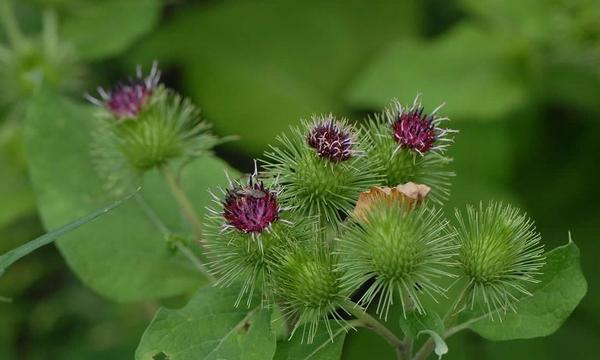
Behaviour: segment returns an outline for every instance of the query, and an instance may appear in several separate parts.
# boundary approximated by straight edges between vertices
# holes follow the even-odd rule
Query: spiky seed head
[[[291,244],[287,247],[283,248],[274,259],[274,274],[276,294],[283,302],[282,310],[285,317],[297,319],[292,335],[302,326],[302,340],[312,343],[318,329],[319,323],[324,323],[331,337],[332,333],[327,319],[334,319],[343,325],[343,321],[340,315],[340,308],[344,306],[347,293],[341,286],[339,273],[335,268],[336,258],[314,241]]]
[[[209,268],[216,278],[218,286],[227,286],[239,281],[242,286],[236,305],[246,296],[249,305],[257,287],[259,287],[263,300],[267,301],[271,293],[269,285],[270,271],[269,258],[278,247],[287,242],[301,241],[305,232],[303,224],[293,224],[288,220],[283,218],[285,210],[279,207],[277,202],[278,190],[267,187],[258,179],[260,175],[256,172],[245,181],[231,180],[228,189],[221,189],[220,195],[213,195],[214,206],[208,208],[208,216],[205,226],[207,230],[207,245],[209,260]]]
[[[109,90],[105,90],[99,86],[98,90],[99,98],[95,98],[86,93],[86,97],[90,102],[103,107],[111,113],[114,118],[120,120],[131,119],[135,119],[146,105],[158,86],[161,72],[158,68],[158,63],[154,61],[149,75],[144,77],[142,73],[141,67],[138,66],[135,77],[119,83]]]
[[[223,206],[223,215],[228,224],[245,233],[259,233],[263,231],[267,228],[279,218],[279,207],[276,195],[273,191],[265,188],[264,184],[260,181],[254,181],[251,176],[249,183],[246,187],[236,187],[232,189],[228,189]]]
[[[416,206],[405,201],[391,201],[382,197],[373,202],[367,210],[348,224],[337,240],[340,270],[344,272],[343,282],[350,289],[356,289],[373,278],[372,283],[358,302],[366,307],[375,299],[379,297],[377,313],[387,316],[390,305],[396,302],[402,303],[404,312],[411,303],[420,312],[424,311],[420,298],[424,293],[435,298],[434,294],[443,294],[445,290],[436,282],[442,277],[453,277],[447,268],[454,265],[451,259],[456,253],[457,246],[453,241],[454,234],[450,229],[447,221],[443,219],[441,211],[432,209],[424,205]]]
[[[3,38],[10,41],[6,44],[0,43],[0,93],[0,107],[4,108],[8,106],[11,111],[4,111],[4,116],[20,118],[26,108],[25,104],[36,91],[43,87],[55,90],[62,93],[74,93],[81,87],[84,72],[82,64],[71,44],[62,39],[59,33],[56,13],[52,11],[46,11],[43,16],[41,33],[30,36],[21,34],[17,40],[13,39],[10,32],[4,32]],[[6,17],[2,20],[13,21],[15,27],[18,27],[18,20],[9,2],[4,1],[2,11]]]
[[[380,164],[379,175],[384,178],[384,185],[391,187],[403,183],[412,182],[424,184],[431,187],[430,200],[440,204],[449,197],[450,179],[455,174],[446,168],[452,159],[444,155],[446,148],[453,140],[448,136],[455,131],[449,129],[441,128],[441,123],[449,119],[437,115],[439,108],[432,111],[429,115],[425,115],[418,95],[411,107],[406,107],[395,101],[380,114],[375,115],[367,124],[366,134],[373,145],[368,152],[368,157]]]
[[[103,108],[97,115],[97,128],[93,136],[92,155],[100,176],[105,180],[106,187],[117,193],[122,193],[138,185],[142,174],[154,168],[158,168],[176,160],[189,161],[207,152],[220,141],[209,132],[210,126],[201,119],[199,110],[187,99],[162,86],[158,86],[147,93],[147,97],[134,119],[115,121],[115,115]]]
[[[272,178],[278,178],[283,189],[281,199],[285,206],[293,207],[304,216],[318,217],[331,224],[339,223],[344,214],[351,212],[360,192],[378,184],[379,180],[375,163],[365,156],[366,152],[370,145],[368,139],[361,139],[359,131],[342,120],[336,120],[329,116],[313,117],[312,122],[304,122],[301,128],[293,128],[291,136],[284,135],[279,137],[280,147],[274,147],[266,154],[267,160],[265,166]],[[350,149],[351,156],[345,159],[344,151],[332,142],[331,146],[317,145],[321,151],[311,145],[309,140],[315,132],[322,133],[322,129],[336,129],[338,135],[357,140]],[[327,139],[334,137],[328,135]],[[325,128],[322,124],[328,124]]]
[[[492,202],[485,205],[481,203],[478,208],[471,206],[467,207],[466,216],[457,211],[458,226],[456,228],[458,235],[457,240],[460,247],[458,262],[469,282],[468,293],[468,303],[472,308],[481,304],[492,318],[509,310],[515,310],[515,305],[520,297],[531,295],[527,289],[527,284],[535,283],[545,259],[540,234],[536,232],[533,222],[516,208],[499,203]]]
[[[321,157],[334,162],[349,160],[353,153],[353,145],[354,141],[351,133],[349,129],[344,129],[341,123],[336,123],[332,117],[330,117],[314,124],[307,136],[307,142],[317,153]]]

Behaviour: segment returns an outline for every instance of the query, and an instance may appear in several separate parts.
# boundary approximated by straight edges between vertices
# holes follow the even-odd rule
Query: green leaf
[[[543,274],[540,278],[541,282],[529,289],[534,296],[524,298],[516,304],[517,313],[509,313],[503,317],[502,322],[489,320],[485,318],[472,324],[470,328],[484,337],[493,340],[525,339],[550,335],[560,327],[579,303],[587,291],[587,283],[581,271],[579,250],[573,241],[565,245],[554,249],[547,254],[546,265],[542,268]]]
[[[435,311],[428,309],[427,313],[420,313],[416,311],[411,311],[406,314],[406,317],[402,316],[400,318],[400,327],[405,335],[411,338],[416,338],[423,334],[429,335],[434,342],[435,347],[434,350],[436,354],[440,357],[448,352],[448,348],[444,340],[439,334],[443,334],[445,329],[444,322]]]
[[[21,216],[35,211],[35,204],[29,182],[23,171],[12,163],[7,156],[3,153],[3,149],[0,149],[0,172],[2,179],[2,184],[0,187],[0,214],[0,229],[15,220]]]
[[[277,350],[273,360],[337,360],[341,358],[344,343],[347,331],[343,328],[332,322],[333,335],[333,339],[327,331],[325,326],[321,324],[312,344],[303,343],[301,334],[297,334],[289,340],[285,339],[279,341],[277,345]]]
[[[190,291],[202,284],[204,279],[187,258],[173,251],[157,228],[137,202],[129,202],[106,216],[59,240],[57,246],[71,268],[85,284],[104,296],[120,301],[132,301],[173,296]],[[95,109],[90,106],[77,104],[47,91],[42,91],[34,98],[26,120],[25,139],[32,182],[42,220],[48,230],[91,212],[114,200],[98,177],[90,156],[91,135],[97,120],[92,115]],[[217,158],[207,155],[191,163],[183,174],[182,183],[197,211],[203,216],[203,209],[211,200],[207,189],[226,184],[225,170],[229,167]],[[172,231],[185,231],[185,222],[166,184],[157,172],[147,174],[140,194]],[[236,171],[230,170],[234,177]]]
[[[86,216],[69,223],[61,227],[24,244],[0,256],[0,276],[4,273],[8,267],[18,260],[41,247],[51,243],[60,237],[88,223],[120,206],[136,194],[137,191],[110,205]]]
[[[102,1],[87,1],[78,3],[71,6],[63,24],[63,35],[76,47],[79,56],[86,60],[95,60],[116,55],[124,50],[140,37],[151,30],[158,21],[162,5],[160,0],[104,0]]]
[[[407,312],[406,317],[402,316],[400,318],[400,327],[405,335],[413,338],[417,337],[419,333],[425,330],[430,330],[440,334],[444,333],[444,323],[437,313],[429,309],[426,313],[419,313],[416,311]]]
[[[357,79],[349,91],[347,98],[353,106],[363,109],[378,109],[388,105],[391,99],[398,98],[401,102],[410,104],[417,93],[422,93],[425,106],[430,111],[445,101],[446,105],[441,112],[456,117],[476,119],[481,118],[485,119],[497,117],[520,106],[527,100],[524,87],[516,71],[510,67],[511,43],[503,42],[502,38],[485,33],[473,25],[466,23],[455,28],[441,37],[429,42],[408,40],[393,44],[374,61]]]
[[[234,360],[266,360],[272,358],[276,348],[276,340],[270,324],[271,315],[270,311],[259,307],[251,309],[241,306],[236,308],[234,304],[240,290],[233,287],[228,289],[207,288],[201,289],[184,308],[172,310],[163,308],[159,310],[152,322],[146,330],[137,349],[135,359],[140,360],[166,359],[173,360],[221,359]]]
[[[257,154],[263,151],[275,136],[303,118],[315,113],[343,112],[344,106],[340,94],[358,70],[387,42],[415,33],[420,19],[417,6],[410,2],[371,1],[349,0],[343,3],[311,0],[301,2],[289,1],[239,1],[221,2],[208,6],[188,7],[176,14],[136,51],[133,62],[149,62],[155,57],[165,64],[177,64],[182,70],[183,85],[202,108],[203,112],[215,125],[217,133],[241,135],[241,140],[230,144],[245,152]]]

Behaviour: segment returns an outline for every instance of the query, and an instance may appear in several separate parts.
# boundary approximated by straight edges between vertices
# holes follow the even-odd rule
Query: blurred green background
[[[451,339],[448,359],[597,359],[596,349],[600,334],[600,225],[600,138],[600,0],[579,0],[271,1],[229,0],[188,1],[130,0],[1,0],[0,59],[0,254],[44,232],[37,216],[27,174],[27,160],[22,150],[21,129],[29,98],[42,82],[82,102],[82,93],[132,74],[137,63],[148,69],[153,59],[160,61],[166,84],[191,97],[220,135],[240,135],[240,140],[218,148],[217,154],[242,171],[251,170],[253,157],[259,156],[278,133],[314,113],[331,112],[358,121],[387,105],[394,97],[407,104],[420,92],[428,110],[446,101],[445,114],[452,118],[451,127],[460,130],[450,151],[457,174],[447,210],[490,199],[510,201],[526,210],[534,218],[548,248],[567,242],[569,230],[582,252],[583,267],[590,288],[580,307],[555,335],[541,339],[492,343],[468,332]],[[86,289],[70,271],[54,247],[48,247],[17,263],[0,281],[0,296],[12,298],[12,303],[0,302],[0,359],[131,359],[140,337],[160,302],[114,304]],[[347,359],[392,358],[384,342],[367,333],[347,337],[345,355]],[[25,38],[28,46],[15,46],[14,38]]]

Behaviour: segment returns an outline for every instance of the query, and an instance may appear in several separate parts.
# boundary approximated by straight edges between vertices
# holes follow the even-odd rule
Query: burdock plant
[[[97,115],[99,122],[92,146],[93,155],[100,176],[105,179],[107,187],[117,193],[122,193],[139,184],[141,175],[150,170],[155,168],[167,171],[176,164],[185,164],[209,150],[220,141],[209,132],[209,124],[201,119],[199,110],[187,99],[160,84],[160,71],[155,61],[148,76],[143,76],[141,68],[137,69],[136,76],[118,84],[109,90],[98,87],[98,98],[86,93],[86,98],[98,107]]]
[[[446,167],[451,163],[445,152],[452,143],[453,131],[442,126],[448,119],[439,115],[441,107],[428,112],[418,98],[408,108],[397,102],[362,126],[329,115],[315,116],[278,138],[278,142],[266,153],[262,173],[257,171],[246,180],[233,182],[215,198],[218,205],[211,210],[208,223],[211,230],[207,250],[216,286],[238,288],[238,307],[243,294],[248,294],[247,307],[258,295],[262,309],[277,309],[285,325],[282,336],[292,340],[297,336],[308,348],[323,333],[332,340],[342,331],[365,327],[382,336],[395,350],[399,359],[425,359],[432,351],[441,356],[447,351],[445,338],[465,328],[481,326],[503,326],[504,320],[519,313],[521,302],[536,298],[536,288],[542,280],[545,255],[532,222],[513,207],[493,203],[477,210],[469,206],[466,219],[458,211],[455,222],[446,218],[442,209],[453,173]],[[392,314],[398,314],[404,338],[389,329],[386,324]],[[419,342],[418,336],[426,333],[429,339]],[[323,342],[315,351],[328,345]],[[439,308],[447,309],[438,315]]]
[[[218,205],[210,211],[208,226],[211,230],[207,249],[210,267],[217,286],[239,288],[237,307],[243,294],[249,294],[245,305],[249,306],[258,292],[262,308],[278,308],[289,337],[299,336],[302,342],[312,343],[322,329],[333,339],[338,332],[334,327],[344,330],[366,326],[384,337],[396,350],[399,358],[425,358],[432,350],[440,355],[445,352],[444,337],[466,327],[470,322],[454,325],[462,315],[479,308],[478,319],[501,319],[519,310],[520,301],[535,295],[529,287],[540,281],[544,256],[539,237],[530,221],[513,208],[494,204],[476,211],[469,207],[466,221],[458,212],[456,225],[444,217],[441,206],[448,195],[448,182],[452,174],[446,167],[450,162],[445,153],[454,131],[441,127],[446,118],[438,115],[440,108],[427,112],[417,98],[411,107],[405,107],[397,103],[362,126],[353,125],[332,115],[314,116],[278,139],[278,145],[272,147],[262,162],[265,171],[249,176],[247,181],[234,181],[215,198]],[[386,322],[393,308],[399,310],[401,324],[406,336],[404,341],[367,311],[371,309]],[[431,335],[420,350],[413,353],[415,337],[423,333]],[[447,314],[441,317],[433,309],[436,302],[447,305]]]
[[[535,291],[542,278],[546,256],[532,222],[515,208],[495,203],[468,208],[466,217],[459,211],[455,222],[445,218],[443,206],[448,196],[452,172],[446,150],[452,143],[454,131],[443,126],[449,119],[440,115],[441,107],[431,110],[425,109],[418,96],[409,107],[394,101],[390,107],[361,126],[331,115],[314,116],[278,139],[251,175],[229,181],[227,188],[216,190],[204,226],[206,233],[196,232],[203,253],[196,260],[215,286],[234,289],[237,294],[233,309],[247,308],[250,316],[256,311],[275,311],[283,324],[282,341],[298,339],[306,347],[324,336],[332,340],[342,332],[363,327],[370,329],[383,337],[395,350],[399,359],[425,359],[433,350],[441,357],[447,350],[445,338],[465,328],[481,326],[487,322],[502,326],[504,319],[519,313],[521,303],[535,298]],[[99,117],[104,121],[94,147],[101,173],[109,178],[133,173],[141,174],[156,167],[163,171],[190,222],[194,224],[192,207],[181,188],[174,185],[168,168],[174,164],[184,164],[213,146],[218,140],[208,132],[195,107],[188,101],[159,84],[159,72],[155,65],[145,78],[139,70],[136,77],[109,90],[99,90],[99,98],[90,100],[100,106]],[[386,326],[391,314],[398,314],[403,338]],[[327,346],[327,342],[317,345],[316,352]],[[421,334],[429,335],[425,341],[418,341]],[[445,306],[444,314],[437,314]]]
[[[449,351],[444,339],[467,328],[495,340],[544,336],[556,330],[577,304],[585,291],[585,281],[579,271],[577,247],[571,242],[546,254],[532,221],[522,212],[511,206],[493,202],[457,211],[455,220],[445,218],[444,201],[449,196],[450,160],[446,155],[453,131],[446,129],[439,108],[430,111],[422,106],[419,97],[408,108],[397,102],[361,126],[331,115],[315,116],[280,137],[251,175],[231,180],[225,189],[213,190],[214,205],[209,207],[203,224],[196,215],[194,206],[179,183],[177,171],[220,141],[211,134],[193,103],[159,84],[160,73],[155,65],[146,77],[139,69],[137,76],[109,90],[98,89],[99,97],[89,99],[98,106],[98,126],[92,146],[99,172],[108,185],[123,190],[139,181],[142,175],[154,169],[161,171],[183,214],[192,227],[196,243],[173,242],[218,289],[202,289],[184,309],[161,311],[148,329],[138,351],[143,359],[172,358],[211,358],[238,359],[244,354],[257,354],[254,358],[306,359],[324,354],[339,355],[344,334],[349,330],[368,329],[383,337],[401,359],[425,360],[433,351],[440,356]],[[402,334],[387,326],[399,324]]]

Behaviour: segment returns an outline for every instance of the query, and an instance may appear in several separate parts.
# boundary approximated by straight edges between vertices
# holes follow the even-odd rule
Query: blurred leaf
[[[156,315],[144,334],[134,357],[138,360],[166,359],[173,360],[197,359],[258,360],[272,359],[275,350],[276,340],[270,324],[271,315],[270,311],[256,307],[251,310],[243,306],[235,307],[235,302],[239,293],[239,289],[234,287],[226,289],[208,288],[201,289],[184,308],[174,310],[162,308]]]
[[[64,237],[57,242],[58,247],[70,266],[86,285],[103,295],[119,301],[138,300],[172,296],[192,289],[200,285],[203,279],[186,258],[173,251],[137,202],[130,202],[100,219]],[[25,134],[31,177],[41,216],[46,228],[54,228],[68,221],[86,214],[113,200],[98,177],[92,163],[89,147],[93,130],[97,120],[91,114],[96,110],[89,106],[79,105],[44,90],[36,96],[28,115]],[[224,162],[207,155],[195,161],[186,168],[182,182],[197,210],[203,210],[210,200],[207,188],[226,183],[223,169],[229,169]],[[184,222],[176,204],[158,173],[149,173],[144,182],[144,190],[140,193],[172,230],[182,231]]]
[[[69,9],[63,23],[63,35],[74,44],[80,56],[85,60],[95,60],[110,57],[118,54],[124,50],[143,35],[151,30],[158,21],[162,5],[160,0],[105,0],[101,1],[89,1],[74,3]]]
[[[448,126],[459,131],[455,136],[455,141],[449,149],[447,154],[453,158],[452,169],[456,172],[457,176],[453,178],[449,202],[445,207],[448,211],[448,215],[454,217],[454,208],[462,208],[467,204],[475,204],[481,201],[505,201],[517,204],[520,202],[514,190],[510,185],[513,178],[516,160],[515,141],[515,133],[511,127],[512,123],[518,123],[522,132],[524,128],[520,126],[528,121],[527,117],[523,116],[517,117],[511,113],[511,119],[504,121],[481,122],[477,121],[454,121],[448,122]]]
[[[555,332],[564,322],[579,303],[587,291],[587,283],[581,271],[579,249],[571,240],[568,244],[554,249],[547,254],[546,264],[543,269],[543,273],[540,277],[540,283],[536,284],[529,289],[533,296],[522,299],[516,305],[516,313],[509,313],[503,316],[502,322],[492,321],[487,318],[476,322],[469,327],[485,338],[492,340],[524,339],[549,335]]]
[[[530,0],[525,2],[517,0],[462,0],[465,9],[481,18],[498,31],[511,33],[510,36],[518,35],[527,37],[540,45],[549,43],[555,46],[572,46],[567,42],[574,43],[580,42],[588,45],[592,43],[598,44],[596,36],[600,34],[600,28],[597,24],[600,14],[600,9],[597,0]]]
[[[0,172],[2,180],[2,184],[0,187],[0,219],[0,228],[1,228],[23,215],[34,211],[35,204],[30,187],[29,182],[25,174],[1,153],[2,149],[0,149]]]
[[[305,1],[270,1],[221,2],[205,6],[188,7],[171,17],[170,21],[138,48],[131,62],[146,63],[157,57],[164,65],[181,64],[181,81],[220,133],[241,135],[242,140],[231,144],[248,153],[258,154],[263,151],[274,136],[287,129],[288,125],[314,113],[343,111],[344,107],[339,95],[359,69],[387,42],[415,33],[419,20],[418,8],[415,1],[393,2],[378,0],[367,3],[357,0],[341,2]]]
[[[430,42],[407,40],[392,45],[384,52],[359,76],[348,94],[348,99],[355,108],[378,109],[388,105],[391,98],[397,98],[404,103],[411,103],[417,93],[422,93],[425,106],[430,111],[442,103],[447,103],[442,112],[457,118],[466,118],[484,120],[497,117],[523,104],[528,99],[524,88],[515,70],[510,69],[507,56],[511,50],[512,43],[502,42],[501,38],[486,33],[471,24],[465,23],[455,28],[441,37]]]
[[[137,193],[137,191],[121,199],[106,207],[92,213],[86,216],[64,225],[57,229],[43,235],[20,246],[0,256],[0,276],[4,273],[8,267],[18,260],[41,247],[51,243],[60,237],[88,223],[120,206]]]
[[[347,331],[336,324],[332,324],[333,334],[333,339],[326,330],[325,326],[322,323],[317,334],[311,344],[307,344],[302,338],[301,334],[297,334],[289,340],[287,339],[280,340],[277,345],[277,350],[273,360],[337,360],[341,358],[344,343]]]
[[[521,1],[515,0],[460,0],[466,10],[485,19],[487,23],[498,28],[499,30],[513,32],[519,32],[528,36],[533,39],[541,40],[546,37],[555,35],[547,33],[547,24],[554,20],[548,18],[551,15],[552,1],[540,0]]]

